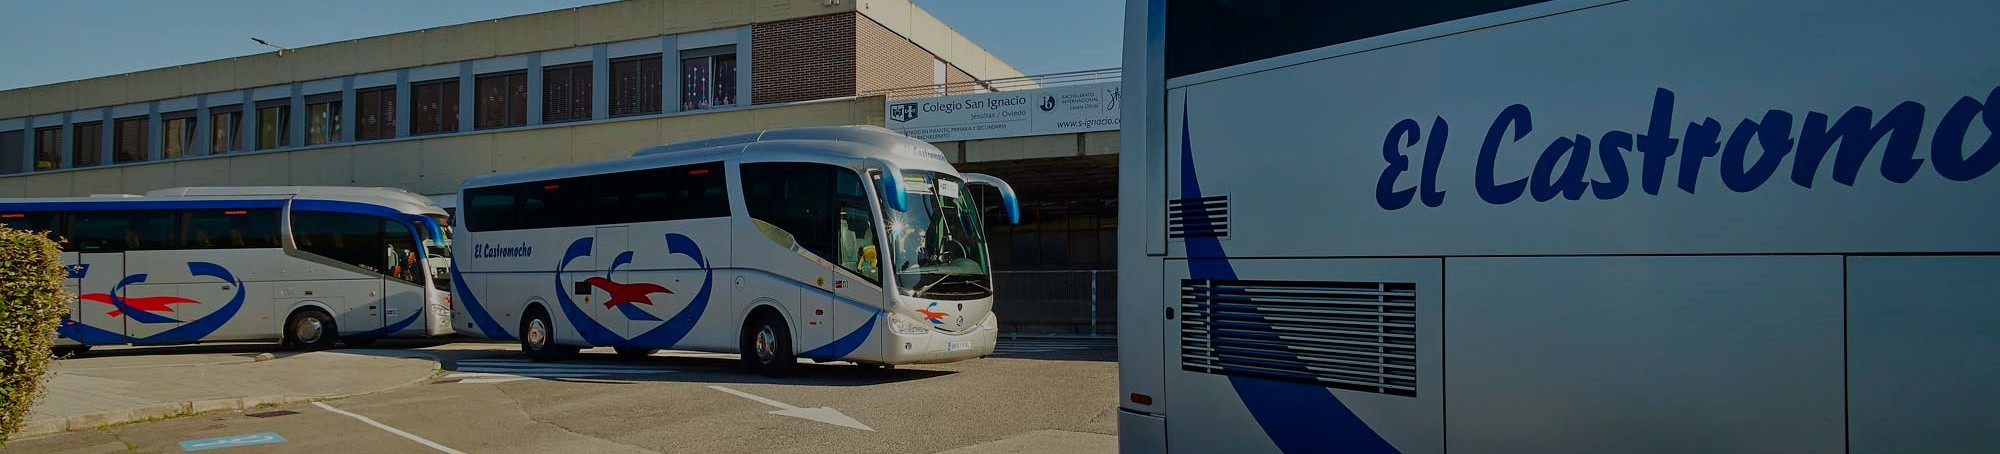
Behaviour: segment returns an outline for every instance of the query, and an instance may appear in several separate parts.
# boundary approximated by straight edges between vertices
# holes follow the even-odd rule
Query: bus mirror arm
[[[902,188],[903,176],[900,167],[884,159],[869,158],[869,166],[881,173],[881,185],[882,197],[890,209],[900,212],[907,211],[906,193]]]
[[[1010,224],[1020,224],[1020,215],[1017,196],[1012,186],[1000,179],[989,175],[976,173],[968,173],[961,176],[969,183],[985,185],[993,187],[1001,193],[1003,205],[1007,212]]]

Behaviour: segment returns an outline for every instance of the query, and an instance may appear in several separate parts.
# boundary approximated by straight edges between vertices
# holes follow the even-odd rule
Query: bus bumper
[[[1163,417],[1133,411],[1121,407],[1117,414],[1119,452],[1124,453],[1158,453],[1167,451],[1165,421]]]
[[[951,362],[987,356],[993,353],[997,336],[997,315],[989,314],[986,320],[976,329],[960,333],[952,333],[931,329],[921,334],[909,334],[888,330],[888,344],[885,349],[884,364],[914,364]]]

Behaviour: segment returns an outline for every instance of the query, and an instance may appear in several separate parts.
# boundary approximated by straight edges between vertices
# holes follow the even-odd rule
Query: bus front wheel
[[[743,331],[740,349],[741,361],[746,370],[760,373],[772,377],[781,377],[789,375],[793,370],[796,364],[788,327],[781,316],[772,311],[761,311]]]
[[[303,309],[293,314],[286,323],[285,344],[289,347],[302,350],[324,350],[332,347],[337,340],[338,336],[334,321],[331,316],[318,309]]]

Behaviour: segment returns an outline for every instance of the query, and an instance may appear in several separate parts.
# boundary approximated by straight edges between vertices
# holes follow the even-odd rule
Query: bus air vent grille
[[[1184,371],[1302,382],[1340,389],[1412,397],[1416,396],[1417,336],[1416,287],[1415,283],[1182,279],[1180,283],[1180,362]]]
[[[1169,206],[1169,230],[1170,238],[1204,237],[1227,237],[1229,229],[1229,196],[1224,195],[1195,198],[1171,199]]]

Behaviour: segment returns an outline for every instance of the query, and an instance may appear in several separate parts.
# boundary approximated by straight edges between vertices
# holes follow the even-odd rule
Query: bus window
[[[373,216],[345,213],[293,211],[293,238],[300,250],[359,267],[375,273],[383,273],[385,249],[382,238],[384,220]]]
[[[177,247],[175,243],[176,231],[173,213],[161,211],[112,211],[108,212],[78,212],[73,217],[75,242],[78,252],[122,252],[128,250],[147,250],[170,249]]]
[[[791,247],[782,237],[787,236],[800,248],[824,258],[834,258],[835,243],[831,227],[836,225],[834,217],[832,191],[834,175],[847,169],[823,164],[793,163],[759,163],[742,165],[745,202],[750,216],[780,231],[787,235],[770,235],[777,232],[765,232],[775,241]]]
[[[425,266],[425,260],[417,246],[415,234],[406,223],[382,219],[381,240],[384,246],[384,257],[383,268],[390,277],[421,285],[422,281],[421,273]]]
[[[51,213],[0,213],[0,224],[14,230],[48,232],[55,237],[63,236],[60,224],[62,216]]]
[[[841,171],[836,173],[834,199],[839,211],[837,235],[839,265],[874,283],[880,284],[879,266],[880,252],[877,248],[874,219],[862,181],[856,173],[849,171]]]
[[[467,199],[463,215],[468,231],[485,231],[506,230],[519,228],[515,222],[518,217],[516,210],[516,197],[513,190],[513,185],[466,189],[465,194]]]
[[[279,234],[279,211],[274,209],[208,209],[181,212],[185,227],[181,234],[180,249],[269,248],[280,247]]]

